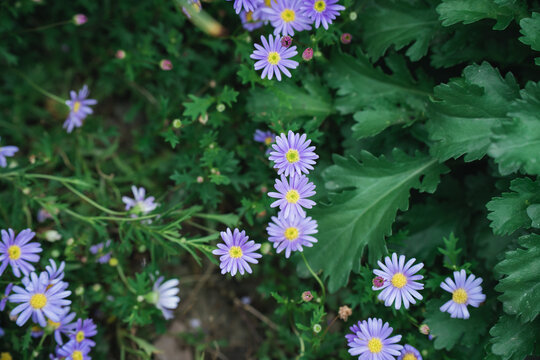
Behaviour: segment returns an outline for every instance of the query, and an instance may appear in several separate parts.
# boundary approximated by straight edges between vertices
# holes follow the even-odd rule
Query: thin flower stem
[[[37,348],[36,349],[32,354],[34,358],[38,358],[39,356],[39,354],[43,345],[44,341],[48,335],[47,331],[46,333],[45,331],[41,338]]]
[[[331,322],[327,327],[322,335],[321,339],[322,338],[324,338],[328,331],[333,325],[336,321],[338,319],[339,315],[335,316],[333,320]]]
[[[14,69],[15,74],[16,73],[24,79],[30,85],[39,92],[48,97],[66,106],[67,106],[65,102],[66,100],[59,97],[45,90],[28,78],[26,75],[19,71]]]
[[[298,331],[294,323],[294,320],[289,315],[289,321],[290,321],[293,332],[295,334],[299,341],[300,347],[300,354],[295,358],[298,359],[302,359],[305,353],[305,346],[304,341],[302,337]]]
[[[321,288],[322,292],[322,302],[324,305],[324,301],[326,297],[326,292],[325,287],[322,281],[317,274],[313,271],[308,262],[303,252],[301,252],[302,259],[303,259],[306,266],[308,270],[311,274],[316,280],[319,284]]]
[[[127,213],[123,212],[119,212],[112,210],[111,210],[100,205],[89,198],[72,187],[68,184],[62,181],[61,182],[65,187],[78,196],[82,199],[84,200],[98,209],[109,214],[114,215],[124,215]]]
[[[123,283],[125,284],[129,291],[135,294],[136,294],[136,292],[129,284],[126,277],[120,264],[119,263],[116,267],[119,275]]]
[[[73,20],[69,19],[71,20],[67,20],[50,24],[41,26],[39,27],[28,29],[21,31],[21,33],[23,33],[37,31],[43,30],[51,28],[58,26],[64,25],[70,23],[72,23]]]

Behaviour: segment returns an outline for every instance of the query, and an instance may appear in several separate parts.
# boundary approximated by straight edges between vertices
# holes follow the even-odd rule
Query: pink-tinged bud
[[[292,38],[289,36],[284,36],[281,40],[281,45],[286,48],[288,48],[292,43]]]
[[[419,328],[420,333],[424,334],[425,335],[429,335],[430,331],[430,329],[428,325],[426,324],[422,324]]]
[[[126,56],[126,52],[123,50],[117,50],[115,54],[115,57],[118,59],[124,59]]]
[[[86,15],[82,14],[76,14],[73,18],[74,23],[77,25],[82,25],[87,22],[88,19],[87,19]]]
[[[159,64],[161,69],[165,71],[168,71],[172,69],[173,67],[172,63],[171,61],[167,59],[162,59]]]
[[[376,276],[373,280],[373,285],[374,287],[379,288],[383,286],[385,281],[381,276]]]
[[[198,176],[196,180],[198,184],[199,183],[203,183],[204,182],[204,178],[202,176]]]
[[[312,300],[313,298],[313,296],[310,291],[304,291],[302,294],[302,300],[306,302],[308,302]]]
[[[261,186],[261,190],[260,188],[261,193],[266,194],[266,193],[268,190],[269,189],[265,186]]]
[[[306,48],[302,54],[302,58],[306,61],[310,61],[313,57],[313,49],[311,48]]]
[[[353,315],[352,314],[352,309],[349,307],[345,305],[340,307],[338,312],[339,318],[345,321],[347,321],[349,316]]]
[[[341,35],[341,41],[343,44],[347,44],[351,43],[352,39],[352,35],[349,33],[345,33]]]

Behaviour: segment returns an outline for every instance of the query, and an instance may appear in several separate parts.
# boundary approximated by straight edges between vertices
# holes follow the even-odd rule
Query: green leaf
[[[524,10],[521,1],[516,4],[507,2],[499,2],[492,0],[444,0],[436,9],[444,26],[449,26],[461,22],[465,24],[469,24],[484,19],[493,19],[497,21],[493,28],[495,30],[504,30],[514,18]]]
[[[536,204],[529,206],[527,209],[527,214],[532,221],[532,222],[531,226],[535,228],[540,228],[540,204]]]
[[[540,84],[529,82],[521,92],[521,98],[514,102],[508,115],[511,119],[503,122],[494,129],[495,134],[491,145],[487,153],[496,160],[495,161],[499,166],[499,170],[502,175],[507,175],[520,170],[528,174],[540,175],[540,163],[539,159],[540,149]]]
[[[176,147],[176,146],[180,141],[178,137],[174,131],[170,129],[167,130],[167,131],[161,134],[164,137],[165,141],[169,143],[173,149]]]
[[[424,155],[418,155],[411,157],[396,149],[391,160],[384,157],[377,158],[364,150],[358,159],[334,155],[334,165],[326,169],[323,173],[326,188],[331,191],[330,204],[319,204],[309,212],[319,223],[318,243],[313,247],[305,251],[311,266],[318,270],[323,269],[325,278],[329,278],[329,290],[334,291],[347,283],[351,270],[358,272],[360,268],[360,259],[364,252],[365,246],[369,246],[369,256],[372,261],[378,259],[386,252],[385,237],[391,233],[391,227],[398,210],[407,211],[410,190],[414,188],[426,192],[433,192],[438,185],[439,175],[445,171],[445,167],[438,164],[436,160]]]
[[[528,209],[531,205],[540,203],[540,181],[533,181],[528,178],[517,178],[512,181],[510,187],[511,192],[504,193],[499,197],[493,198],[486,206],[489,212],[487,217],[491,222],[491,226],[494,233],[500,235],[512,233],[521,228],[529,228],[531,225],[531,218],[528,214]]]
[[[382,109],[367,109],[363,111],[356,112],[353,117],[356,122],[352,127],[353,134],[357,140],[358,139],[373,136],[381,132],[388,127],[393,125],[410,123],[415,118],[411,118],[407,110],[403,108],[386,109],[380,108]]]
[[[520,31],[523,36],[518,39],[525,44],[530,46],[533,50],[540,51],[540,13],[534,11],[531,18],[525,18],[521,19],[520,24],[521,29]],[[540,56],[536,60],[537,65],[540,65]]]
[[[498,297],[503,303],[504,311],[509,314],[516,315],[523,322],[529,322],[534,320],[540,311],[540,235],[532,234],[520,238],[519,243],[524,248],[519,248],[514,251],[507,252],[504,260],[495,267],[495,271],[506,275],[495,288],[498,291],[504,293]]]
[[[406,54],[412,61],[416,61],[426,55],[430,42],[437,32],[440,26],[436,13],[433,8],[427,5],[423,4],[419,6],[410,5],[404,2],[398,2],[387,0],[383,1],[373,1],[361,11],[360,20],[364,28],[362,35],[363,42],[367,53],[373,60],[379,59],[387,50],[392,44],[397,51],[411,44],[413,44],[407,49]]]
[[[446,302],[439,300],[430,300],[426,306],[426,317],[424,322],[430,327],[430,334],[435,338],[433,339],[435,349],[445,349],[449,350],[456,346],[464,346],[469,347],[478,345],[482,338],[488,332],[489,320],[492,315],[491,310],[486,306],[482,306],[477,309],[470,307],[470,319],[455,319],[451,318],[449,313],[441,312],[440,307]],[[446,293],[450,298],[450,294]]]
[[[191,117],[192,120],[196,120],[199,116],[205,114],[214,101],[214,99],[210,97],[204,97],[200,98],[191,94],[187,96],[193,101],[191,102],[184,102],[182,103],[185,108],[183,115]]]
[[[237,97],[240,93],[236,91],[235,90],[230,88],[226,85],[223,89],[222,93],[219,95],[218,100],[226,104],[230,107],[233,103],[237,101]]]
[[[453,79],[447,84],[441,84],[435,88],[435,97],[428,109],[429,120],[426,124],[430,140],[434,142],[431,147],[431,154],[443,161],[453,158],[457,158],[465,154],[465,161],[472,161],[482,158],[486,153],[491,141],[492,127],[501,123],[502,120],[507,119],[506,114],[511,101],[519,96],[519,88],[514,77],[509,73],[504,79],[498,71],[485,61],[482,65],[472,65],[465,68],[461,78]]]
[[[493,338],[491,340],[492,345],[491,349],[493,353],[500,356],[504,360],[524,360],[527,355],[533,354],[534,349],[537,336],[540,332],[540,321],[522,324],[517,318],[513,316],[503,315],[498,321],[496,325],[490,330],[490,334]]]

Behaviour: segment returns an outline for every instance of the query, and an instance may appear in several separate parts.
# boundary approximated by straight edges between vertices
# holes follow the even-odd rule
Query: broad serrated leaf
[[[236,91],[235,90],[230,88],[226,85],[223,89],[222,93],[219,95],[218,100],[226,104],[230,107],[233,103],[237,101],[237,97],[240,93]]]
[[[397,51],[411,44],[413,44],[407,49],[406,54],[412,61],[416,61],[426,55],[431,39],[435,36],[436,32],[440,27],[437,14],[433,8],[427,5],[421,6],[410,5],[403,2],[396,2],[388,0],[382,1],[371,1],[369,5],[365,7],[361,13],[360,18],[364,28],[362,35],[363,40],[367,54],[374,60],[380,58],[392,44]]]
[[[492,345],[491,349],[493,353],[501,357],[502,360],[522,360],[528,355],[533,353],[538,334],[540,333],[540,321],[522,324],[516,317],[505,315],[500,318],[495,326],[490,330],[490,334],[493,338],[491,340]]]
[[[540,204],[536,204],[529,206],[527,209],[527,214],[531,220],[532,221],[531,226],[535,228],[540,228]]]
[[[491,226],[494,233],[500,235],[512,233],[521,228],[527,228],[531,226],[531,218],[527,215],[528,207],[532,204],[540,204],[540,181],[533,181],[528,178],[519,178],[512,181],[510,187],[511,192],[502,193],[501,197],[493,198],[486,206],[489,212],[487,217],[491,222]]]
[[[189,98],[193,101],[189,102],[184,102],[182,103],[185,108],[183,115],[191,117],[192,120],[196,120],[199,116],[205,114],[210,106],[214,101],[214,99],[210,97],[203,97],[201,98],[191,94],[190,93]]]
[[[540,13],[534,11],[531,18],[525,18],[521,19],[519,23],[521,28],[520,32],[523,36],[518,39],[523,43],[530,46],[533,50],[540,51]],[[540,61],[540,56],[536,60],[538,65]]]
[[[498,71],[485,61],[482,65],[471,65],[464,69],[462,78],[452,79],[448,84],[441,84],[435,88],[435,96],[428,109],[429,120],[426,124],[430,140],[434,142],[431,147],[431,154],[443,161],[453,158],[457,158],[465,154],[465,161],[471,161],[483,158],[491,142],[492,128],[505,120],[510,103],[519,96],[519,88],[514,77],[509,72],[504,79]]]
[[[529,82],[521,92],[521,99],[517,99],[512,105],[508,114],[509,118],[494,129],[493,141],[488,150],[488,154],[492,157],[499,166],[499,170],[502,175],[507,175],[520,170],[528,174],[540,175],[540,84]]]
[[[523,4],[521,1],[517,3],[501,2],[490,0],[444,0],[436,9],[444,26],[449,26],[461,22],[465,24],[469,24],[484,19],[493,19],[497,22],[493,27],[494,30],[504,30],[515,17],[522,12]]]
[[[449,350],[457,346],[462,346],[469,347],[478,345],[482,338],[487,333],[489,325],[489,320],[492,315],[490,309],[486,306],[482,306],[477,309],[473,308],[469,308],[470,314],[470,319],[452,319],[448,313],[440,311],[440,307],[446,302],[443,300],[430,300],[426,306],[426,317],[424,322],[430,327],[430,333],[434,338],[433,340],[435,349],[445,349]]]
[[[504,260],[495,267],[495,271],[506,275],[495,288],[498,291],[504,293],[498,297],[503,303],[505,312],[509,314],[516,315],[523,322],[529,322],[534,320],[540,311],[540,235],[533,234],[520,238],[519,243],[524,248],[519,248],[514,251],[507,252]]]
[[[373,136],[381,132],[389,126],[400,124],[406,124],[412,122],[414,118],[410,116],[408,112],[404,108],[384,109],[367,109],[363,111],[356,112],[353,117],[356,122],[357,123],[351,127],[354,137],[358,139]]]
[[[398,210],[407,211],[410,190],[414,188],[421,191],[432,192],[437,188],[440,174],[447,168],[438,164],[437,160],[424,155],[411,157],[395,149],[391,160],[384,157],[377,158],[364,150],[358,159],[334,155],[335,164],[324,171],[323,176],[326,188],[331,192],[329,204],[319,204],[309,212],[319,223],[318,243],[312,248],[306,250],[307,257],[314,268],[323,270],[325,278],[329,278],[328,288],[331,292],[346,284],[351,271],[359,271],[361,258],[367,245],[369,249],[369,256],[372,262],[381,257],[386,251],[385,236],[389,235]]]

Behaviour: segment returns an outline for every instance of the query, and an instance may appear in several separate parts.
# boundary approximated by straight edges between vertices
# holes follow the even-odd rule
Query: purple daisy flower
[[[349,328],[352,333],[348,334],[345,335],[346,340],[347,338],[348,346],[352,347],[352,344],[354,344],[354,339],[358,337],[357,336],[356,334],[361,331],[360,326],[363,323],[360,321],[357,322],[359,323],[351,325]]]
[[[254,141],[258,142],[263,143],[268,146],[274,142],[276,137],[276,135],[270,131],[264,131],[257,129],[255,132],[254,137]]]
[[[255,12],[253,11],[241,11],[240,16],[243,28],[250,32],[254,30],[263,26],[264,22],[257,17]]]
[[[6,157],[12,157],[18,150],[19,152],[19,148],[15,146],[3,146],[5,147],[0,147],[0,167],[4,167],[3,168],[7,166],[7,162]]]
[[[55,322],[59,322],[64,314],[65,310],[64,306],[71,304],[71,300],[64,299],[71,294],[71,291],[65,291],[61,282],[49,287],[49,277],[46,272],[42,272],[38,277],[35,272],[31,272],[30,277],[23,281],[25,288],[18,286],[13,287],[14,294],[9,295],[9,301],[13,303],[21,303],[11,311],[10,316],[14,316],[18,315],[16,322],[18,326],[23,326],[32,315],[32,320],[44,328],[47,324],[45,317]]]
[[[37,214],[37,218],[38,222],[42,223],[46,221],[48,219],[53,219],[52,215],[44,209],[40,209]]]
[[[275,163],[274,168],[278,168],[278,175],[283,174],[287,176],[294,173],[301,174],[303,173],[308,174],[310,170],[313,170],[313,166],[316,162],[315,161],[319,156],[314,152],[315,148],[314,146],[310,146],[311,140],[307,139],[307,134],[296,134],[291,131],[289,131],[287,136],[283,133],[275,139],[276,143],[272,145],[273,150],[270,154],[269,160],[273,161]]]
[[[359,355],[358,360],[388,360],[393,359],[400,354],[400,350],[402,349],[402,345],[397,344],[401,339],[402,335],[397,335],[389,338],[393,330],[386,321],[383,326],[383,323],[381,319],[370,318],[366,321],[359,322],[354,337],[348,337],[349,353],[354,356]]]
[[[233,5],[236,12],[238,15],[242,10],[249,11],[253,11],[257,8],[258,2],[259,1],[253,0],[235,0]],[[230,1],[232,0],[228,0],[226,1]]]
[[[399,355],[398,360],[423,360],[423,359],[419,351],[412,346],[411,345],[405,344],[402,349],[401,352],[400,357]]]
[[[88,115],[94,113],[90,105],[94,105],[98,102],[94,99],[87,99],[89,92],[88,88],[85,84],[78,94],[73,89],[70,93],[71,100],[66,100],[66,105],[70,107],[70,112],[67,119],[63,124],[63,128],[66,128],[68,133],[71,133],[75,127],[81,127],[83,121]]]
[[[36,254],[42,251],[40,244],[38,243],[29,242],[36,234],[29,229],[22,230],[15,238],[15,234],[12,229],[8,229],[8,231],[4,230],[1,231],[2,241],[0,244],[0,262],[3,262],[0,266],[0,276],[9,264],[12,268],[13,274],[17,277],[21,277],[21,272],[25,275],[27,275],[34,270],[34,266],[28,262],[39,262],[40,256]]]
[[[155,198],[152,196],[145,198],[146,194],[146,190],[142,187],[138,188],[135,186],[131,187],[134,197],[133,199],[123,195],[122,200],[126,205],[124,210],[129,210],[133,208],[134,213],[140,213],[144,215],[156,209],[159,204],[155,203]]]
[[[410,303],[415,304],[416,302],[415,298],[420,300],[424,297],[416,290],[422,290],[425,286],[415,280],[423,280],[423,275],[415,275],[423,266],[423,262],[412,266],[416,259],[414,257],[405,263],[405,256],[401,255],[398,260],[397,254],[393,253],[391,258],[387,256],[384,260],[385,264],[378,260],[379,267],[383,270],[377,269],[373,270],[374,274],[383,278],[385,282],[379,287],[373,286],[372,290],[383,290],[378,296],[378,299],[385,301],[385,306],[390,306],[395,302],[395,308],[400,310],[402,302],[405,308],[408,309]]]
[[[14,285],[13,283],[9,283],[6,288],[4,292],[4,294],[0,301],[0,311],[3,311],[5,308],[6,304],[8,300],[8,297]]]
[[[297,55],[296,46],[286,48],[282,46],[279,37],[274,38],[272,35],[268,35],[268,42],[265,37],[261,36],[262,46],[258,44],[254,44],[255,48],[254,52],[250,56],[253,60],[258,60],[254,65],[255,70],[263,69],[261,76],[263,79],[267,76],[270,81],[275,73],[277,80],[281,82],[281,71],[289,78],[292,76],[287,68],[295,69],[298,65],[298,62],[288,59],[296,55]]]
[[[344,6],[337,4],[338,0],[303,0],[302,10],[305,15],[309,17],[315,24],[315,28],[319,28],[322,22],[323,27],[327,30],[330,23],[339,15],[339,11],[345,10]]]
[[[61,262],[59,267],[58,267],[53,259],[49,259],[50,265],[46,265],[46,270],[49,276],[49,285],[53,285],[61,281],[64,277],[65,262],[63,261]]]
[[[83,319],[85,320],[79,318],[76,323],[71,333],[70,332],[70,337],[71,341],[78,343],[85,343],[91,346],[91,347],[95,346],[95,342],[89,338],[97,334],[97,327],[94,323],[92,319]]]
[[[271,7],[263,9],[274,28],[274,35],[278,35],[280,34],[284,36],[288,35],[293,36],[295,31],[311,30],[311,25],[310,27],[311,20],[303,13],[302,8],[303,0],[280,0],[276,2],[271,2]]]
[[[98,255],[98,259],[95,261],[102,264],[107,263],[110,259],[112,255],[110,251],[105,253],[104,250],[108,248],[111,244],[111,240],[107,240],[106,244],[102,243],[90,246],[90,252],[95,255]]]
[[[69,309],[66,309],[66,311],[59,322],[55,322],[48,319],[48,326],[52,328],[54,332],[54,338],[58,345],[62,345],[64,343],[62,338],[62,334],[69,336],[73,331],[76,325],[73,321],[77,314],[74,312],[69,313]]]
[[[281,211],[280,214],[285,218],[298,216],[304,218],[306,214],[303,208],[311,209],[316,204],[314,201],[307,199],[315,194],[315,185],[304,175],[300,175],[292,174],[289,180],[283,175],[281,175],[281,180],[276,178],[275,189],[279,192],[269,192],[267,196],[278,199],[271,204],[271,208],[279,206]]]
[[[63,346],[57,350],[57,356],[66,360],[91,360],[89,353],[91,349],[91,345],[85,342],[80,343],[76,341],[72,340],[67,343]]]
[[[483,282],[482,278],[477,278],[472,274],[467,277],[465,270],[453,272],[454,277],[454,281],[448,277],[440,286],[446,291],[452,293],[452,299],[445,303],[440,309],[441,311],[450,313],[451,318],[455,318],[468,319],[470,316],[467,306],[470,305],[477,308],[486,298],[485,294],[482,294],[482,287],[479,285]]]
[[[269,235],[269,241],[273,243],[277,253],[279,253],[284,250],[286,258],[290,257],[291,251],[303,251],[303,246],[312,247],[317,241],[317,239],[310,235],[317,233],[317,222],[310,217],[305,218],[299,217],[285,217],[287,218],[272,217],[272,221],[266,229]]]
[[[158,309],[161,310],[163,315],[166,320],[172,319],[174,317],[171,310],[176,309],[180,300],[179,296],[176,295],[180,292],[178,287],[179,283],[179,279],[171,279],[167,281],[162,284],[164,277],[161,275],[153,285],[152,301],[151,302],[155,304]]]
[[[262,247],[253,240],[249,241],[249,236],[246,236],[245,231],[239,231],[238,229],[234,229],[234,234],[228,227],[226,232],[221,232],[221,237],[225,244],[217,244],[218,249],[211,251],[215,255],[219,255],[221,263],[220,266],[222,275],[228,272],[233,276],[238,272],[243,275],[246,272],[252,274],[252,269],[248,263],[257,264],[258,260],[257,259],[263,256],[255,251]]]

